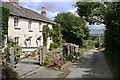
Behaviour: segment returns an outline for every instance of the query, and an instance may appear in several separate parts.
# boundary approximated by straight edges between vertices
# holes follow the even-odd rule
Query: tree
[[[120,49],[119,42],[120,44],[119,40],[120,42],[120,38],[119,34],[120,36],[119,30],[120,32],[120,25],[119,27],[120,23],[119,25],[120,19],[120,2],[104,2],[103,4],[96,2],[77,2],[76,5],[78,14],[80,15],[78,16],[85,17],[86,21],[94,23],[95,22],[104,23],[106,26],[105,37],[105,41],[106,49],[111,50],[113,50],[111,51],[118,49],[118,50]],[[94,19],[95,15],[98,18]],[[117,46],[115,47],[112,46]]]
[[[113,68],[114,68],[115,71],[118,76],[119,79],[120,77],[120,2],[115,2],[111,3],[108,3],[108,7],[106,8],[106,12],[104,13],[104,17],[106,25],[105,38],[105,46],[107,54],[106,55],[111,63]]]
[[[52,37],[54,43],[52,43],[51,47],[59,47],[60,45],[60,41],[62,37],[62,32],[61,34],[62,29],[61,25],[58,23],[54,25],[53,24],[53,29],[52,29],[49,31]]]
[[[107,50],[112,51],[119,51],[120,47],[120,2],[116,2],[118,3],[109,3],[109,6],[108,6],[104,15],[105,16],[104,20],[105,19],[106,26],[105,37],[105,45]]]
[[[98,2],[78,2],[74,5],[77,7],[77,12],[79,16],[85,18],[86,21],[92,23],[98,22],[99,23],[103,22],[103,14],[105,6],[102,4]]]
[[[82,43],[82,39],[85,39],[83,38],[87,39],[89,36],[89,31],[87,27],[85,26],[86,24],[86,22],[83,18],[79,17],[76,16],[69,12],[65,13],[67,12],[62,12],[64,13],[59,13],[55,18],[54,20],[56,23],[61,25],[62,29],[61,33],[62,33],[64,39],[69,43],[69,42],[81,45]]]

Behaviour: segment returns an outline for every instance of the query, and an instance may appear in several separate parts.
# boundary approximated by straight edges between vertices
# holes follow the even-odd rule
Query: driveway
[[[24,58],[26,59],[22,59],[16,66],[15,71],[17,71],[19,76],[21,77],[19,78],[36,78],[41,79],[39,78],[44,79],[48,78],[55,79],[59,77],[59,75],[64,74],[65,73],[61,71],[51,70],[37,64],[39,62],[31,58]]]
[[[84,54],[84,58],[82,59],[77,63],[75,63],[70,67],[71,73],[69,75],[68,74],[66,78],[113,78],[113,74],[110,69],[106,61],[103,53],[96,50],[97,49],[93,49],[85,53]]]

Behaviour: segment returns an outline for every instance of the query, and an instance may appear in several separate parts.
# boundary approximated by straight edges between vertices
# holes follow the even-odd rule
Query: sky
[[[27,8],[31,9],[39,13],[40,13],[42,7],[44,6],[46,10],[46,15],[49,19],[54,20],[54,18],[58,13],[63,12],[71,12],[77,16],[78,16],[76,12],[77,8],[75,7],[74,6],[76,2],[75,0],[55,0],[57,1],[53,0],[19,0],[19,5],[20,5]],[[87,25],[91,31],[92,34],[99,34],[103,33],[103,29],[104,27],[103,26],[105,25],[100,24],[102,25],[91,25],[87,24]],[[10,1],[8,0],[3,0],[6,1]]]
[[[61,12],[73,12],[71,13],[76,14],[75,11],[77,10],[76,7],[72,6],[76,3],[74,2],[20,2],[20,5],[25,7],[28,8],[29,8],[35,11],[40,13],[42,7],[44,6],[46,10],[46,16],[51,19],[53,20],[56,15]],[[21,1],[23,0],[19,0]]]

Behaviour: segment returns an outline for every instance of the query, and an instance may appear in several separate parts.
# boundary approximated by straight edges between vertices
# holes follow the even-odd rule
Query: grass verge
[[[86,52],[90,50],[90,48],[80,48],[80,53]]]

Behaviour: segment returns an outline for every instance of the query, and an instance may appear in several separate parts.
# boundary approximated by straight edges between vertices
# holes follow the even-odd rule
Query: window
[[[14,27],[18,27],[18,17],[14,17]]]
[[[39,22],[39,32],[42,32],[41,22]]]
[[[28,23],[28,29],[31,30],[31,20],[29,20]]]
[[[19,37],[15,37],[15,43],[18,44],[19,44]]]
[[[29,37],[29,45],[30,47],[32,43],[32,39],[31,41],[32,37]]]
[[[31,46],[31,38],[29,41],[29,45]]]

